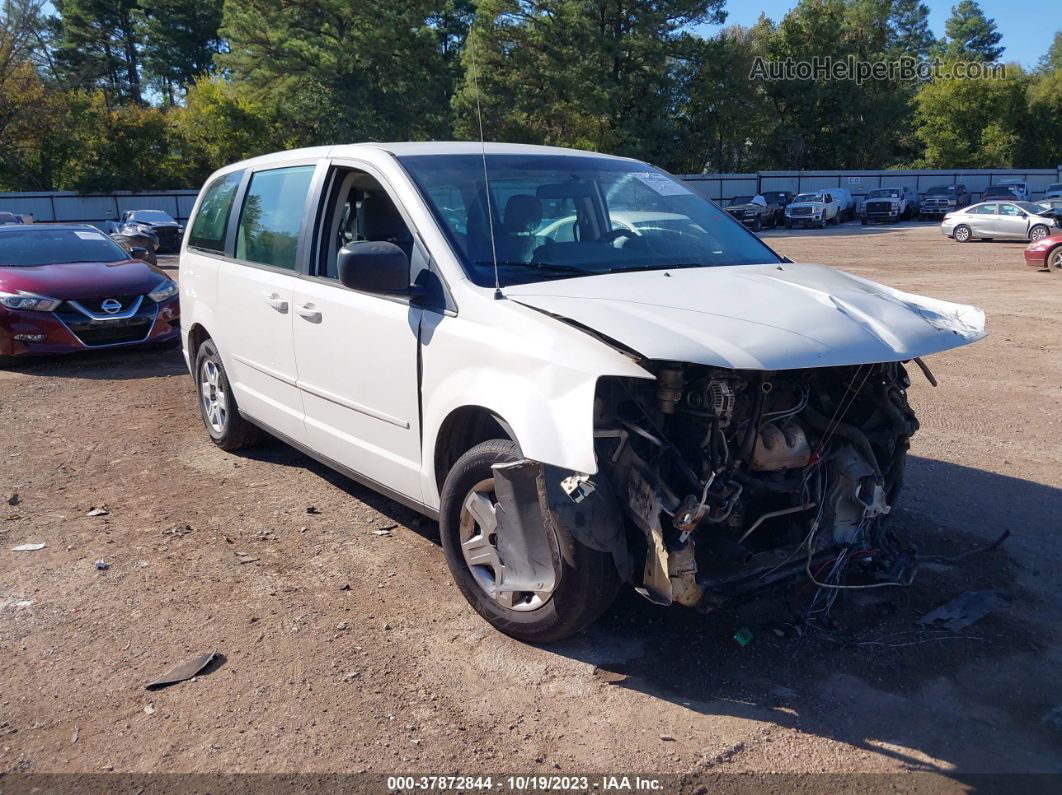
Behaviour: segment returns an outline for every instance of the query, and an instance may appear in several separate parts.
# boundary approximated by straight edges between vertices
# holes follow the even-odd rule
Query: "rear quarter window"
[[[225,241],[230,213],[236,191],[243,177],[243,171],[237,171],[217,178],[206,186],[189,235],[189,246],[209,251],[224,253]]]

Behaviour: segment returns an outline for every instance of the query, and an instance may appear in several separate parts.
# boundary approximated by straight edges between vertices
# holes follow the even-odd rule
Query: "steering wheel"
[[[595,242],[610,244],[622,238],[627,237],[631,238],[638,237],[637,233],[627,228],[620,227],[606,232],[598,237]]]

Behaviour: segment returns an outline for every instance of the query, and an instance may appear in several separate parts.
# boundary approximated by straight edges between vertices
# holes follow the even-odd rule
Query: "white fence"
[[[975,196],[992,184],[997,184],[1006,179],[1021,179],[1028,182],[1031,198],[1041,198],[1049,185],[1062,182],[1062,165],[1049,169],[932,170],[804,171],[768,171],[740,174],[681,175],[683,179],[704,196],[718,202],[724,203],[737,196],[751,195],[763,191],[790,191],[794,193],[807,192],[836,187],[846,188],[857,198],[876,188],[909,187],[921,194],[935,185],[963,184]]]
[[[948,184],[964,184],[975,196],[989,185],[1008,179],[1022,179],[1028,181],[1031,197],[1041,197],[1049,185],[1062,182],[1062,165],[1049,169],[930,170],[811,171],[768,171],[740,174],[680,175],[697,191],[708,198],[724,204],[734,197],[765,191],[785,190],[797,193],[835,187],[845,187],[857,198],[876,188],[908,186],[920,193],[935,185]],[[128,210],[161,209],[180,221],[188,218],[198,193],[196,189],[184,190],[80,194],[69,192],[44,192],[0,193],[0,211],[32,215],[36,222],[98,222],[118,219]]]
[[[73,192],[42,192],[0,193],[0,211],[31,215],[36,222],[88,222],[93,223],[118,220],[126,211],[150,209],[165,211],[177,220],[186,220],[194,205],[199,190],[185,190],[159,191],[138,193],[128,192],[78,194]]]

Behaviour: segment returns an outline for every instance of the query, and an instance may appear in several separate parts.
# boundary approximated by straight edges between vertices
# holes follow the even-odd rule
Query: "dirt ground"
[[[461,599],[446,571],[435,524],[317,465],[277,441],[236,456],[216,449],[206,437],[179,351],[114,353],[35,363],[0,372],[0,498],[18,492],[18,504],[0,506],[0,771],[321,772],[683,772],[693,784],[721,772],[930,772],[952,787],[979,772],[1062,771],[1062,414],[1062,278],[1024,267],[1021,243],[954,243],[929,224],[865,228],[852,224],[825,231],[765,232],[769,244],[795,260],[831,264],[906,290],[978,305],[986,310],[991,336],[975,345],[929,358],[940,385],[934,390],[915,370],[911,397],[924,427],[914,440],[904,500],[894,519],[924,551],[952,556],[1013,531],[1003,548],[950,565],[926,564],[913,587],[847,599],[836,610],[841,640],[780,631],[789,614],[780,595],[741,609],[704,616],[679,608],[658,608],[627,592],[590,632],[549,649],[524,645],[490,630]],[[914,620],[967,590],[996,589],[1000,601],[988,616],[961,632],[921,629]],[[145,692],[144,685],[183,659],[215,649],[223,656],[203,676],[164,690]],[[732,636],[747,626],[754,638],[743,647]],[[40,551],[14,552],[12,546],[46,542]]]

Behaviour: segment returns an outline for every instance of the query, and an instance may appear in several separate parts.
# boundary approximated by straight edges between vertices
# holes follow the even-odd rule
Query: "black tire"
[[[475,611],[497,630],[519,640],[534,643],[548,643],[568,638],[589,626],[610,606],[618,590],[619,578],[610,554],[590,549],[574,539],[566,528],[558,526],[550,541],[555,566],[558,573],[556,587],[542,605],[534,609],[516,610],[503,605],[489,594],[474,576],[461,548],[461,526],[463,505],[478,484],[493,479],[493,464],[518,461],[522,457],[516,444],[509,440],[496,439],[481,443],[464,454],[448,473],[441,492],[440,531],[446,561],[460,591]]]
[[[784,225],[786,229],[792,229],[792,222],[788,221],[786,221]]]
[[[760,232],[763,226],[762,220],[762,216],[758,216],[754,222],[752,229],[755,232]]]
[[[1037,224],[1030,229],[1029,236],[1030,242],[1037,242],[1050,235],[1050,230],[1042,224]]]
[[[239,414],[237,403],[231,389],[221,358],[213,341],[209,339],[202,343],[197,353],[194,377],[197,393],[197,400],[205,427],[212,441],[223,450],[232,451],[253,445],[261,439],[262,432]],[[206,373],[209,365],[216,369],[214,377],[216,384],[211,392],[218,404],[224,406],[224,414],[215,416],[216,423],[208,415],[207,402],[204,398],[204,393],[208,386]]]
[[[0,356],[0,369],[4,369],[13,366],[18,362],[20,357],[10,356],[2,355],[4,356]]]
[[[1050,251],[1045,259],[1046,270],[1051,273],[1062,273],[1062,246],[1057,246]],[[3,366],[1,360],[0,366]]]
[[[820,220],[818,227],[818,228],[822,229],[825,229],[828,223],[826,218],[824,216],[824,218]]]
[[[952,235],[957,242],[964,243],[972,241],[972,231],[966,224],[961,224],[954,228]]]
[[[864,218],[862,219],[861,220],[861,224],[864,226],[868,225],[868,219]]]

